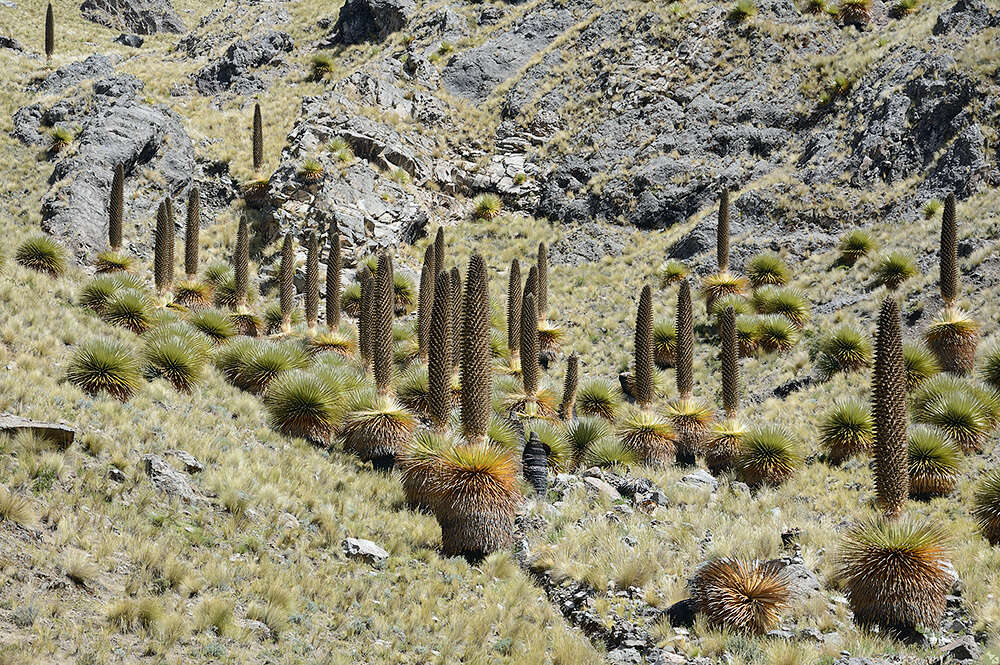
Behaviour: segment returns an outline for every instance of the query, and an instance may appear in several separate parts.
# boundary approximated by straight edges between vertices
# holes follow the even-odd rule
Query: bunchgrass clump
[[[711,560],[701,566],[691,581],[692,598],[700,614],[706,617],[709,625],[719,629],[736,631],[753,635],[761,635],[775,628],[778,622],[781,610],[787,607],[791,594],[790,583],[782,563],[775,561],[765,561],[722,558]]]
[[[756,16],[758,10],[753,0],[738,0],[730,10],[728,14],[729,19],[736,23],[741,23],[749,20]]]
[[[861,626],[879,626],[885,630],[909,633],[918,627],[936,627],[945,608],[946,597],[955,579],[948,557],[947,539],[941,527],[927,523],[923,524],[902,520],[870,519],[848,530],[838,557],[837,577],[844,588],[856,623]]]
[[[0,522],[9,521],[24,527],[30,527],[34,525],[37,520],[37,516],[28,498],[20,494],[12,492],[0,484]]]
[[[908,433],[908,444],[910,487],[910,497],[921,499],[947,495],[954,489],[959,476],[962,457],[961,451],[933,428],[918,426],[910,429]]]
[[[914,418],[919,422],[935,426],[947,436],[949,440],[966,452],[976,452],[981,450],[991,428],[982,404],[975,396],[952,391],[922,405],[915,410]]]
[[[15,252],[15,260],[24,267],[56,277],[64,273],[66,268],[66,258],[65,251],[62,246],[46,236],[36,236],[26,240],[18,246]]]
[[[314,158],[308,158],[300,165],[299,174],[302,179],[307,182],[316,182],[322,178],[325,170],[323,164],[318,160]]]
[[[836,404],[823,418],[819,426],[819,443],[831,463],[838,464],[851,457],[869,454],[873,440],[873,424],[870,410],[867,405],[857,400],[851,399]]]
[[[884,286],[890,290],[896,290],[906,281],[917,275],[919,271],[911,256],[897,251],[885,255],[880,258],[873,269],[873,286]]]
[[[838,372],[848,373],[856,372],[870,366],[872,359],[872,348],[871,343],[861,331],[853,327],[844,325],[819,339],[815,349],[815,363],[819,377],[826,381]]]
[[[769,253],[762,253],[752,258],[747,264],[745,269],[751,286],[756,289],[762,286],[780,286],[786,284],[790,276],[789,270],[782,259],[777,254]]]
[[[102,392],[123,402],[131,398],[141,385],[141,376],[139,364],[133,355],[131,349],[122,343],[108,339],[96,339],[81,345],[74,354],[67,369],[67,377],[68,381],[93,397]]]
[[[763,486],[779,486],[791,477],[803,463],[803,458],[798,445],[789,432],[777,426],[770,425],[758,427],[743,435],[741,452],[736,465],[742,480],[754,489]]]

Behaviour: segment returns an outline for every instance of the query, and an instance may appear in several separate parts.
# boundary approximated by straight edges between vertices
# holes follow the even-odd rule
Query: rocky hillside
[[[957,198],[960,304],[981,324],[977,377],[994,343],[1000,291],[1000,8],[988,0],[872,0],[858,19],[836,0],[423,2],[411,0],[281,1],[101,0],[53,4],[53,48],[47,54],[43,0],[0,0],[0,59],[7,82],[0,112],[0,356],[0,664],[182,662],[814,663],[971,662],[998,644],[1000,554],[979,534],[970,510],[979,480],[997,461],[992,428],[941,498],[907,503],[908,513],[948,527],[954,578],[942,616],[901,640],[856,626],[834,558],[845,529],[868,514],[877,489],[864,457],[831,466],[819,429],[829,409],[850,398],[869,401],[870,361],[851,374],[824,371],[822,343],[842,325],[872,339],[894,252],[907,278],[896,288],[906,343],[917,342],[941,308],[938,268],[942,200]],[[695,285],[694,394],[714,409],[721,392],[718,330],[696,287],[716,270],[716,217],[720,192],[730,191],[730,270],[746,275],[762,251],[779,255],[791,296],[774,306],[801,309],[785,341],[742,358],[742,414],[749,427],[778,424],[801,448],[801,468],[781,486],[759,489],[731,470],[690,466],[552,463],[547,493],[519,507],[513,547],[474,563],[442,555],[440,525],[430,513],[409,510],[399,479],[342,450],[273,428],[262,398],[233,383],[214,352],[196,388],[178,393],[163,379],[145,381],[127,404],[88,394],[66,378],[75,352],[94,338],[113,339],[140,356],[146,341],[87,310],[84,293],[108,244],[109,194],[118,165],[124,171],[122,255],[149,289],[158,209],[168,196],[178,208],[198,191],[201,266],[222,271],[234,256],[240,219],[250,226],[251,306],[271,332],[280,329],[281,238],[292,234],[296,309],[307,299],[306,250],[312,233],[324,249],[336,227],[343,243],[342,284],[360,306],[360,269],[372,254],[392,253],[401,291],[416,292],[424,249],[443,227],[450,269],[482,253],[488,268],[498,371],[498,395],[520,376],[504,328],[508,266],[516,257],[526,273],[542,241],[548,247],[549,301],[541,390],[558,395],[570,352],[580,357],[581,386],[597,381],[622,402],[634,387],[633,346],[637,294],[650,283],[659,344],[673,329],[678,290],[669,276],[679,260]],[[766,636],[751,637],[712,625],[689,601],[691,576],[709,558],[731,555],[768,561],[790,579],[789,607]],[[416,376],[416,293],[398,304],[395,346],[400,379]],[[17,249],[41,232],[66,252],[67,266],[52,277],[31,269]],[[668,413],[675,399],[673,360],[658,359],[656,409]],[[753,325],[789,314],[750,294],[735,304]],[[844,235],[865,230],[873,250],[848,266],[842,254]],[[148,325],[172,325],[195,315],[159,301]],[[261,107],[261,165],[254,166],[254,105]],[[312,335],[296,317],[291,340],[307,344]],[[541,435],[570,436],[557,422]],[[317,272],[327,276],[325,248]]]

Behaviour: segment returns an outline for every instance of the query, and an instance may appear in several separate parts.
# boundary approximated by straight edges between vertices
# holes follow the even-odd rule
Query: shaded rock
[[[715,491],[718,487],[718,480],[710,473],[702,468],[681,478],[679,482],[681,484],[710,491]]]
[[[389,559],[389,553],[370,540],[352,538],[348,537],[342,543],[343,553],[349,558],[361,560],[373,565],[378,566],[382,565]]]
[[[414,0],[347,0],[342,7],[330,38],[330,43],[349,45],[372,41],[382,41],[390,34],[402,29],[407,23],[415,8]]]
[[[174,449],[175,450],[167,450],[164,454],[177,458],[184,466],[186,471],[191,474],[200,472],[204,469],[204,465],[188,452]]]
[[[139,35],[123,33],[116,38],[115,42],[119,43],[132,48],[138,48],[142,47],[144,43],[144,39]]]
[[[84,0],[80,6],[81,13],[86,19],[112,29],[146,35],[162,32],[171,33],[182,33],[186,31],[186,27],[169,0]]]
[[[143,469],[153,484],[159,491],[187,502],[197,501],[197,496],[185,477],[178,472],[167,462],[160,457],[150,454],[142,456]]]
[[[123,471],[116,467],[111,467],[108,471],[108,478],[114,482],[118,483],[122,483],[126,481],[126,476]]]
[[[592,476],[585,476],[583,479],[588,488],[596,491],[612,500],[619,500],[623,497],[616,488],[604,480],[600,478]]]
[[[958,0],[955,5],[940,14],[932,30],[933,34],[940,35],[956,32],[967,36],[987,28],[1000,25],[1000,13],[992,14],[984,0]]]
[[[36,90],[43,93],[50,94],[62,91],[85,80],[105,77],[114,73],[114,63],[110,57],[96,53],[83,60],[74,62],[63,66],[54,71],[44,78],[37,86]]]
[[[211,62],[192,76],[198,92],[204,95],[211,95],[226,91],[244,95],[263,90],[266,85],[250,71],[272,62],[279,54],[291,52],[294,46],[291,36],[283,32],[271,30],[267,32],[233,42],[228,48],[224,56]]]
[[[72,445],[75,437],[75,429],[67,425],[42,422],[20,417],[12,414],[0,413],[0,433],[15,435],[21,431],[29,431],[43,438],[64,449]]]
[[[972,635],[963,635],[944,646],[940,650],[945,661],[964,662],[978,661],[982,653],[982,649],[976,642]]]
[[[21,44],[14,38],[4,35],[0,35],[0,49],[7,49],[19,52],[23,52],[24,50]]]
[[[692,627],[695,621],[697,612],[695,603],[693,599],[684,599],[670,606],[664,613],[671,626],[676,627]]]
[[[589,262],[596,262],[605,257],[620,256],[624,249],[626,240],[624,232],[612,227],[595,224],[588,224],[566,229],[566,234],[549,248],[549,261],[551,265],[569,265],[574,266]]]

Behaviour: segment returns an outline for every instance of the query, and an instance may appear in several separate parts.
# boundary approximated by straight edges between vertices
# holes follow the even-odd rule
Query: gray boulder
[[[966,36],[976,33],[984,29],[1000,25],[1000,12],[992,13],[984,0],[958,0],[955,5],[940,14],[932,31],[936,35],[942,35],[952,33],[956,33]]]
[[[382,41],[389,35],[404,28],[415,9],[415,2],[411,0],[347,0],[341,9],[329,41],[333,44],[349,45],[372,41]]]
[[[162,32],[169,33],[182,33],[186,31],[186,27],[169,0],[83,0],[80,9],[84,18],[109,28],[144,35],[148,35]]]
[[[23,431],[29,431],[63,448],[67,448],[73,443],[75,436],[75,430],[71,427],[66,425],[36,421],[11,414],[0,413],[0,433],[13,434]]]
[[[144,40],[141,36],[133,34],[123,33],[115,39],[115,42],[122,44],[131,48],[139,48],[143,46]]]
[[[348,558],[361,560],[375,566],[383,566],[390,556],[388,552],[370,540],[347,537],[342,543],[342,548],[344,553]]]
[[[193,502],[199,498],[185,477],[177,471],[167,462],[160,457],[148,453],[142,459],[142,468],[153,484],[158,490],[170,496],[178,498],[186,502]]]
[[[36,89],[39,93],[51,94],[63,91],[86,80],[105,77],[114,74],[114,62],[111,57],[99,54],[94,54],[85,59],[62,66],[44,78],[38,85]]]
[[[19,41],[13,38],[5,35],[0,35],[0,49],[7,49],[19,52],[25,51]]]
[[[213,61],[192,76],[198,92],[204,95],[213,95],[225,91],[230,91],[236,94],[246,95],[263,90],[266,84],[250,71],[270,63],[280,54],[291,52],[294,46],[291,36],[283,32],[271,30],[248,38],[235,41],[227,49],[224,56]]]

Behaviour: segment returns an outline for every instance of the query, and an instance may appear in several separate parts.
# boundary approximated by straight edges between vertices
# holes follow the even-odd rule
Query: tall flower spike
[[[576,353],[572,353],[567,360],[567,368],[562,399],[559,409],[559,415],[561,420],[566,421],[572,420],[574,411],[576,393],[578,385],[578,357]]]
[[[358,322],[359,342],[359,348],[366,367],[370,369],[373,349],[372,338],[372,321],[375,297],[375,281],[369,269],[365,266],[361,272],[360,278],[361,286],[361,302]]]
[[[281,327],[282,332],[287,334],[291,329],[291,322],[294,294],[294,260],[292,234],[286,233],[282,246],[279,270],[279,302],[282,320]]]
[[[305,305],[305,317],[310,334],[315,333],[318,316],[318,302],[319,298],[318,285],[318,256],[319,252],[317,235],[314,231],[310,233],[307,251]]]
[[[548,309],[548,280],[547,276],[548,268],[548,259],[547,248],[544,242],[540,242],[538,247],[537,264],[537,279],[538,283],[537,292],[537,296],[538,314],[539,320],[543,320],[547,317]]]
[[[637,309],[635,328],[634,345],[635,381],[635,398],[641,408],[647,408],[652,404],[654,396],[653,324],[651,290],[651,286],[647,285],[642,289]]]
[[[447,272],[441,271],[435,278],[435,293],[441,297],[434,297],[430,319],[429,347],[428,352],[428,398],[430,419],[435,430],[442,431],[447,427],[452,405],[451,380],[452,373],[451,356],[451,304],[448,296],[450,289],[450,278]]]
[[[475,253],[470,260],[466,278],[463,308],[461,382],[461,413],[463,434],[470,443],[480,443],[485,440],[491,408],[490,330],[489,321],[490,307],[486,265],[481,255]]]
[[[328,234],[329,248],[327,262],[325,293],[326,322],[331,331],[338,329],[340,324],[340,298],[341,261],[341,238],[335,224],[331,223]]]
[[[429,243],[425,249],[420,277],[418,300],[417,320],[418,356],[421,362],[426,362],[428,355],[428,343],[430,328],[431,309],[435,298],[435,283],[436,277],[433,273],[435,262],[435,247],[433,243]]]
[[[166,288],[166,266],[165,268],[167,235],[166,228],[168,223],[165,203],[161,201],[157,211],[154,239],[154,281],[156,290],[158,294],[162,294]]]
[[[248,221],[245,215],[240,217],[233,260],[234,278],[234,299],[236,311],[241,312],[245,311],[248,303],[249,283],[249,232]]]
[[[112,183],[109,204],[109,245],[112,251],[119,251],[122,243],[123,211],[124,169],[122,164],[118,164],[115,168]]]
[[[537,264],[530,267],[523,290],[523,295],[528,293],[537,294],[538,290],[538,273]]]
[[[957,235],[955,207],[956,203],[954,194],[950,193],[946,198],[942,217],[940,247],[940,292],[945,305],[950,307],[957,297],[958,289],[957,254]]]
[[[520,356],[520,336],[522,297],[521,273],[519,262],[516,258],[512,260],[509,273],[507,301],[507,338],[512,364],[516,366],[516,362]]]
[[[375,295],[373,307],[371,329],[374,378],[378,395],[383,396],[389,394],[391,390],[393,345],[394,286],[392,261],[389,254],[384,252],[379,256],[375,279]]]
[[[445,255],[446,249],[444,227],[438,227],[435,237],[434,246],[434,260],[433,275],[436,281],[436,276],[445,270]]]
[[[166,234],[164,262],[165,274],[165,290],[169,291],[173,289],[174,277],[175,253],[174,255],[176,230],[173,201],[171,197],[167,196],[165,203],[167,221],[165,233]]]
[[[872,378],[872,411],[874,426],[873,461],[877,499],[887,519],[896,519],[900,514],[909,492],[905,373],[902,349],[900,315],[895,298],[887,297],[883,302],[878,322],[875,349],[875,360]]]
[[[451,301],[452,343],[452,372],[461,365],[462,354],[462,340],[463,317],[462,313],[463,307],[463,288],[460,270],[457,266],[451,269],[449,282]]]
[[[255,103],[253,121],[253,132],[252,151],[253,167],[255,172],[259,173],[263,164],[263,147],[262,120],[260,107],[259,103]]]
[[[690,283],[686,279],[681,282],[678,293],[678,301],[676,315],[676,381],[679,394],[682,400],[690,399],[693,391],[693,320],[690,289]]]
[[[722,378],[722,393],[724,409],[727,417],[734,417],[739,407],[739,351],[737,342],[735,321],[736,317],[734,308],[730,306],[725,309],[720,318],[719,329],[721,348],[720,354]]]
[[[538,391],[539,372],[538,359],[539,344],[538,339],[536,300],[533,293],[527,292],[523,297],[520,332],[520,347],[522,378],[525,395],[530,396],[536,395]]]
[[[44,48],[47,64],[54,52],[55,31],[53,8],[51,2],[47,4],[44,34]]]
[[[194,280],[197,276],[199,260],[200,205],[200,193],[198,187],[192,187],[189,192],[187,207],[185,234],[185,272],[187,280]]]
[[[729,190],[725,187],[720,193],[718,217],[717,232],[717,260],[720,274],[727,272],[729,268],[729,217],[730,213],[729,194]]]

